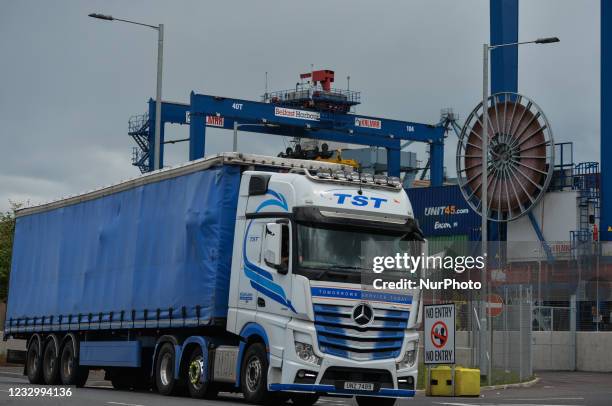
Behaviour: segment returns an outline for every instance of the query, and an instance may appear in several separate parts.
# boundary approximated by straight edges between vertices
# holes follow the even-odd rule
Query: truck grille
[[[322,352],[328,354],[360,361],[394,358],[399,356],[409,316],[409,311],[374,308],[374,318],[372,322],[363,327],[356,324],[352,317],[353,306],[328,305],[324,304],[314,304],[315,325],[319,347]]]

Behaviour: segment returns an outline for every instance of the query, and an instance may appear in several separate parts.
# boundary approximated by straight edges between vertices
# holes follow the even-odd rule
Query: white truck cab
[[[304,402],[319,394],[356,396],[359,404],[392,405],[397,397],[413,397],[416,385],[418,337],[416,329],[420,298],[419,291],[390,292],[365,290],[362,284],[362,249],[392,256],[389,243],[403,239],[421,239],[408,197],[397,180],[352,174],[299,170],[288,173],[249,171],[243,172],[238,203],[231,274],[227,330],[242,337],[238,357],[237,378],[248,400],[259,401],[262,393],[281,392],[305,393]],[[259,340],[259,351],[248,351]],[[266,354],[265,360],[260,355],[264,346]],[[249,387],[255,394],[249,399]]]

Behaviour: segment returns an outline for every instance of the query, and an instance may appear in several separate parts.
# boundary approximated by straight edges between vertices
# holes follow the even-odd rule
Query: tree
[[[5,302],[7,297],[9,276],[10,274],[12,250],[15,227],[15,211],[20,208],[23,204],[10,201],[11,209],[5,212],[0,212],[0,302]]]

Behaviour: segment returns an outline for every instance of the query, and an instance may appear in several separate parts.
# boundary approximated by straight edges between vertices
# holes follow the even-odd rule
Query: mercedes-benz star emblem
[[[356,306],[353,310],[352,315],[353,319],[358,325],[363,326],[369,323],[373,320],[374,314],[372,307],[367,304],[363,303]]]

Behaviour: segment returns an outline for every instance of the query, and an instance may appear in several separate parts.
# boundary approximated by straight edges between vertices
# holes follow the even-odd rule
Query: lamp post
[[[482,165],[481,188],[481,248],[485,263],[485,278],[487,297],[490,297],[490,287],[487,278],[487,270],[486,266],[488,247],[488,232],[487,228],[488,212],[488,152],[489,146],[488,113],[489,83],[488,85],[489,73],[489,52],[494,49],[511,46],[517,46],[527,44],[544,44],[555,43],[560,41],[558,37],[547,37],[529,41],[517,42],[492,45],[487,44],[483,44],[483,97],[482,104],[483,108],[482,121]],[[491,384],[492,346],[491,316],[490,311],[487,320],[487,328],[490,334],[489,340],[490,342],[487,375],[489,385]]]
[[[143,26],[157,30],[158,34],[157,70],[156,97],[155,124],[153,166],[154,170],[160,169],[161,143],[161,123],[162,83],[163,49],[164,25],[160,23],[158,26],[146,24],[134,21],[117,18],[110,15],[106,15],[97,13],[92,13],[87,16],[94,18],[109,21],[118,21]]]

